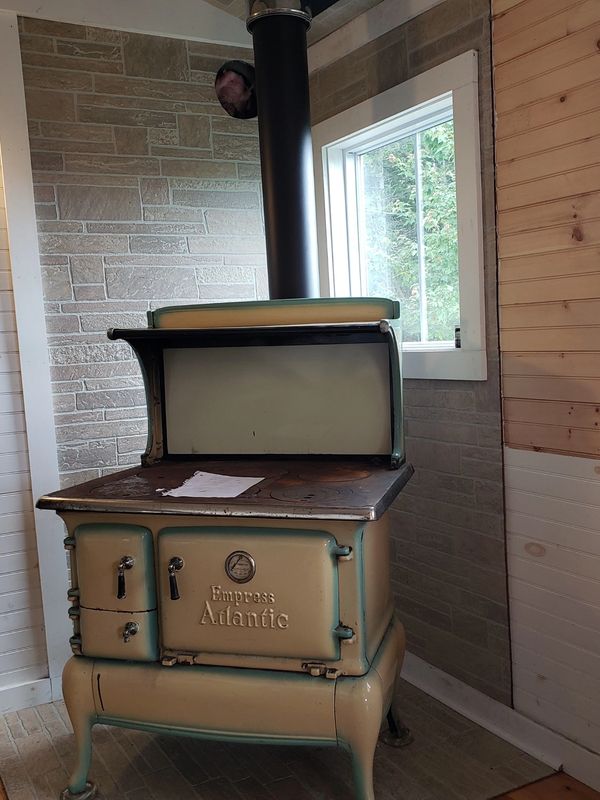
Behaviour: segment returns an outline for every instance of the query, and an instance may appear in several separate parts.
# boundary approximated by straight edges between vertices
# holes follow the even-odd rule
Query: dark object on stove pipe
[[[246,119],[257,117],[257,108],[255,88],[255,72],[253,64],[238,60],[232,60],[222,64],[215,77],[215,91],[220,103],[230,116],[235,118]]]
[[[247,26],[253,37],[254,46],[260,144],[270,295],[271,299],[317,297],[319,293],[315,200],[310,115],[306,33],[311,21],[310,9],[306,0],[249,0],[249,15]]]

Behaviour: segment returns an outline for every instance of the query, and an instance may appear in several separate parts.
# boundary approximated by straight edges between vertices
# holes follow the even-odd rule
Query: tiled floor
[[[95,726],[94,731],[94,756],[91,776],[99,785],[102,800],[353,800],[347,754],[331,748],[274,747],[226,744],[167,736],[157,736],[132,730]],[[376,753],[375,784],[377,800],[485,800],[550,774],[550,769],[409,685],[402,684],[400,703],[416,741],[406,749],[396,750],[380,744]],[[0,773],[11,800],[56,800],[67,782],[67,776],[75,755],[69,720],[61,702],[0,716]]]

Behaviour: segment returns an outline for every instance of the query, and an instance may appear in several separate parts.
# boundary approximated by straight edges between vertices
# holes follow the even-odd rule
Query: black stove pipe
[[[310,25],[311,15],[305,0],[249,0],[249,15],[247,26],[253,37],[254,48],[263,194],[264,199],[268,273],[271,299],[318,297],[319,293],[315,200],[310,114],[306,32]]]

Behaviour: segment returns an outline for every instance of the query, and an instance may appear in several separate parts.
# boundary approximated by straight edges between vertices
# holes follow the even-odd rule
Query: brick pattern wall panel
[[[479,52],[479,89],[485,253],[485,281],[488,361],[488,381],[480,382],[410,380],[405,382],[405,410],[408,458],[415,465],[416,474],[394,507],[393,582],[398,611],[407,629],[409,650],[501,702],[511,702],[511,674],[506,581],[497,310],[493,134],[491,88],[490,5],[488,0],[448,0],[310,76],[314,121],[319,122],[472,48]]]
[[[600,458],[600,361],[598,339],[600,331],[600,271],[598,259],[600,236],[600,61],[598,54],[600,35],[600,8],[597,2],[554,0],[544,3],[528,0],[509,8],[495,0],[493,25],[495,100],[497,116],[497,147],[499,286],[504,408],[504,439],[509,447],[593,458]]]
[[[249,50],[24,18],[20,20],[23,63],[54,392],[60,467],[63,483],[70,484],[138,462],[146,434],[146,413],[140,372],[128,346],[106,340],[107,328],[145,326],[147,310],[166,304],[262,299],[267,296],[257,123],[227,118],[216,100],[213,88],[215,70],[228,58],[252,59]]]

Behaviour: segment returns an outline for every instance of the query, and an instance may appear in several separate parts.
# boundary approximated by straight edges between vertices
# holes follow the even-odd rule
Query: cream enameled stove
[[[87,781],[94,723],[240,741],[344,745],[352,752],[357,800],[373,800],[372,760],[381,725],[387,714],[392,744],[406,742],[407,733],[391,709],[395,685],[404,650],[404,631],[394,617],[389,578],[389,521],[385,511],[412,474],[403,454],[401,385],[397,304],[381,300],[306,301],[163,309],[151,314],[149,329],[110,331],[110,338],[127,340],[137,354],[144,374],[149,414],[149,440],[141,466],[43,497],[38,506],[57,510],[67,526],[66,546],[71,558],[72,659],[66,665],[62,687],[78,745],[78,761],[63,798],[92,798],[96,788]]]

